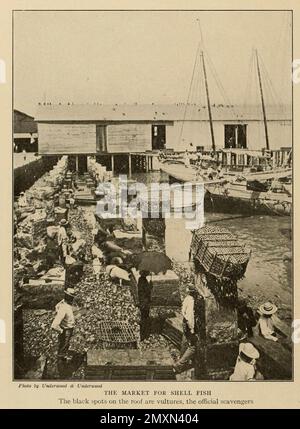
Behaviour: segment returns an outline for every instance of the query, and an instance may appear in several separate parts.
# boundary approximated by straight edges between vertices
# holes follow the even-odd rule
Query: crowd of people
[[[47,256],[50,269],[58,260],[65,270],[65,279],[64,298],[55,306],[56,314],[52,324],[52,329],[58,332],[58,359],[67,361],[73,357],[69,354],[70,342],[75,326],[75,319],[73,311],[73,303],[76,298],[74,286],[79,282],[84,270],[84,266],[88,261],[84,239],[74,233],[66,215],[60,219],[57,225],[50,224],[47,228]],[[278,308],[268,301],[260,306],[256,315],[245,300],[239,300],[237,307],[237,321],[240,332],[240,341],[239,352],[233,374],[230,376],[230,380],[239,381],[262,379],[263,377],[256,364],[259,359],[259,352],[251,342],[254,327],[258,327],[260,335],[268,341],[278,341],[274,322],[272,318]],[[96,283],[100,278],[100,272],[105,271],[113,281],[122,286],[123,282],[131,282],[130,271],[127,264],[127,260],[133,253],[116,245],[113,241],[113,232],[114,226],[103,227],[98,223],[93,232],[93,243],[91,247],[92,265]],[[181,311],[182,319],[183,340],[180,358],[174,363],[174,372],[178,374],[194,363],[199,335],[203,321],[200,316],[203,311],[203,298],[194,284],[188,284]],[[138,277],[137,288],[138,305],[140,310],[140,336],[141,342],[149,336],[151,296],[153,286],[148,271],[141,270]],[[72,173],[67,171],[66,178],[69,185],[60,192],[56,192],[53,197],[54,209],[58,207],[66,209],[66,213],[76,209],[75,198],[75,193],[77,186]],[[25,193],[21,192],[18,202],[20,208],[27,208],[29,203],[26,198]],[[204,274],[202,281],[205,287],[206,278]],[[99,175],[94,179],[99,182]]]
[[[258,327],[258,334],[268,341],[278,342],[278,337],[273,317],[278,309],[273,303],[267,302],[259,306],[255,315],[255,313],[245,300],[239,298],[237,308],[237,324],[239,332],[239,350],[234,370],[230,377],[230,381],[245,381],[262,380],[264,377],[259,368],[259,361],[260,353],[251,342],[254,336],[253,328]],[[181,351],[181,356],[175,363],[173,367],[175,373],[179,374],[188,369],[195,366],[197,345],[203,326],[203,314],[200,314],[204,311],[203,302],[204,297],[194,284],[189,284],[186,291],[187,295],[183,301],[181,310],[183,335]],[[204,287],[207,287],[207,281],[205,275],[201,276]]]

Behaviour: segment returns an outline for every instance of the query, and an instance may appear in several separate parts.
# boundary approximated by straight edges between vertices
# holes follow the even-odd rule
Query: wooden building
[[[208,114],[206,106],[178,104],[168,105],[126,105],[103,105],[99,103],[79,105],[70,104],[66,105],[53,105],[49,104],[39,106],[36,117],[38,127],[39,147],[39,154],[44,155],[64,154],[76,156],[76,163],[84,169],[86,155],[95,155],[103,158],[108,157],[112,171],[117,163],[124,166],[124,154],[126,157],[125,168],[130,170],[133,157],[146,156],[147,169],[151,164],[152,154],[162,149],[168,149],[176,151],[186,151],[207,150],[211,149],[211,138]],[[262,150],[265,146],[264,124],[260,106],[246,106],[212,105],[212,115],[216,148],[224,150],[255,151]],[[291,112],[288,107],[266,106],[269,135],[270,150],[279,150],[283,148],[292,148],[292,125]]]
[[[25,113],[18,110],[14,110],[13,123],[13,132],[14,148],[14,152],[22,152],[25,148],[26,152],[38,152],[38,142],[37,125],[33,117]]]

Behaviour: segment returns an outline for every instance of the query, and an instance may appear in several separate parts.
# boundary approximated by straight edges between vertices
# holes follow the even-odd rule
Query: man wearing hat
[[[260,316],[258,323],[260,330],[261,334],[264,338],[269,339],[276,342],[278,339],[276,336],[274,324],[272,318],[272,317],[277,311],[277,306],[269,302],[265,303],[259,307],[258,312]]]
[[[258,374],[262,377],[260,373],[257,372],[256,367],[256,360],[260,357],[258,350],[250,343],[241,343],[239,346],[239,353],[233,373],[230,377],[230,381],[252,381],[258,378]]]
[[[70,344],[71,336],[72,338],[75,322],[72,305],[74,298],[74,289],[70,288],[66,288],[64,295],[64,299],[56,305],[56,315],[51,326],[51,328],[59,332],[58,343],[58,358],[62,359],[66,359]]]
[[[25,193],[22,191],[20,194],[20,196],[18,200],[18,205],[20,208],[27,207],[28,205],[27,199]]]
[[[182,351],[184,351],[180,359],[175,363],[173,368],[176,373],[181,373],[187,366],[190,360],[193,360],[196,351],[196,347],[197,337],[195,333],[195,301],[197,294],[197,289],[193,284],[189,284],[187,290],[187,295],[183,302],[182,306],[183,326],[183,338]]]
[[[66,230],[67,225],[68,227],[68,221],[65,219],[61,219],[59,228],[58,233],[58,237],[57,235],[59,250],[60,258],[63,262],[67,254],[67,248],[68,236]]]

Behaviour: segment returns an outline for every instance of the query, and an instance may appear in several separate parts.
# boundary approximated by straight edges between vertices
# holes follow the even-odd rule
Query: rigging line
[[[262,65],[261,70],[261,76],[265,94],[266,101],[266,105],[268,105],[273,106],[279,110],[281,106],[280,105],[278,102],[278,101],[274,95],[270,82],[268,79],[264,69]]]
[[[208,53],[207,52],[208,62],[210,67],[217,84],[219,90],[224,99],[226,105],[227,104],[228,105],[231,112],[236,121],[240,124],[244,124],[245,120],[245,118],[244,117],[240,118],[231,101],[228,96],[224,87],[218,75],[216,68],[213,63],[213,62]],[[247,138],[246,126],[242,126],[241,128],[243,134],[246,139],[248,145],[252,143],[251,139],[249,139],[249,135]]]
[[[253,74],[253,62],[254,56],[253,49],[249,60],[248,70],[248,74],[246,82],[245,93],[244,98],[243,109],[245,110],[248,101],[248,93],[250,99],[251,95],[252,80]]]
[[[198,22],[198,26],[200,35],[200,50],[204,50],[204,41],[202,29],[201,25],[200,18],[197,18],[196,21]]]
[[[245,119],[247,119],[247,116],[251,114],[251,97],[253,76],[254,66],[255,66],[254,61],[255,57],[254,54],[254,50],[252,47],[252,50],[249,61],[248,66],[248,75],[247,77],[245,93],[244,102],[242,106],[242,110],[243,118],[242,122],[245,122]],[[249,143],[250,146],[252,146],[252,141],[250,137],[249,139],[249,135],[247,136],[245,127],[242,127],[242,131],[247,140],[247,147]],[[248,97],[248,93],[249,95],[249,100]]]
[[[264,74],[263,77],[267,80],[270,85],[270,86],[272,93],[272,94],[275,98],[275,101],[277,98],[276,104],[284,104],[278,101],[280,101],[280,98],[277,93],[271,79],[267,69],[265,65],[264,61],[261,55],[259,55],[259,59],[261,64],[262,64],[262,69]]]
[[[216,69],[211,59],[209,57],[209,64],[211,68],[211,70],[215,79],[219,90],[224,99],[225,103],[226,104],[230,107],[229,108],[233,114],[237,121],[241,121],[241,120],[238,115],[225,90],[224,86],[223,86],[221,81],[218,76]]]
[[[208,63],[211,69],[212,73],[217,85],[220,92],[225,102],[226,104],[229,100],[224,89],[221,81],[218,76],[216,69],[211,58],[208,53],[207,51],[206,54],[206,55],[208,59]]]
[[[223,97],[225,104],[227,104],[231,110],[232,109],[232,104],[228,97],[224,88],[219,78],[216,70],[215,67],[212,62],[211,58],[207,55],[208,59],[208,63],[210,67],[211,71],[216,82],[218,88],[222,97]],[[235,113],[233,114],[236,116],[237,116]]]
[[[218,76],[216,69],[208,53],[207,52],[207,56],[209,61],[209,65],[210,67],[217,84],[219,90],[224,99],[226,105],[227,104],[228,105],[230,110],[233,114],[238,123],[245,123],[244,118],[240,118],[231,102],[221,81]],[[243,135],[247,138],[246,131],[245,127],[242,127],[242,131]],[[251,142],[248,137],[248,143],[252,144],[251,143]]]
[[[253,47],[252,54],[251,74],[250,81],[250,89],[248,106],[257,106],[258,103],[256,90],[257,86],[257,74],[255,66],[255,50]]]
[[[179,142],[179,146],[182,138],[182,136],[183,128],[186,117],[187,109],[187,105],[190,98],[192,86],[195,74],[196,67],[199,55],[200,48],[200,44],[198,44],[197,48],[196,55],[193,68],[191,81],[190,84],[187,99],[184,110],[184,114],[180,132],[178,144]]]
[[[262,76],[266,79],[264,79],[267,83],[269,85],[269,89],[275,105],[276,106],[279,108],[279,112],[284,113],[284,105],[282,101],[278,95],[270,77],[266,67],[262,58],[260,56],[260,60],[263,67],[262,66],[263,70],[265,76]]]
[[[218,75],[216,68],[212,60],[208,54],[207,55],[209,60],[209,64],[211,68],[211,70],[215,79],[219,90],[225,102],[229,107],[234,114],[234,116],[238,117],[238,116],[230,99],[223,85],[221,80]]]
[[[253,112],[254,116],[257,111],[258,117],[259,118],[260,116],[260,122],[264,122],[263,118],[261,117],[262,115],[262,108],[261,101],[259,102],[254,104],[254,108]],[[254,89],[258,96],[260,91],[260,86],[258,74],[256,70],[255,69],[254,76]],[[260,145],[262,145],[262,147],[265,147],[264,140],[265,142],[265,136],[264,127],[259,127],[258,130]],[[256,69],[257,66],[256,61],[256,55],[254,55],[254,68]]]

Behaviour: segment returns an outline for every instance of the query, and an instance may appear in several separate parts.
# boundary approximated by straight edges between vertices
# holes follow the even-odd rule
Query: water
[[[238,283],[240,291],[258,305],[266,300],[271,300],[279,306],[279,316],[289,321],[291,315],[292,291],[292,263],[283,260],[284,254],[291,251],[291,242],[289,234],[291,227],[291,218],[275,216],[258,216],[244,217],[222,213],[206,213],[205,218],[205,223],[210,223],[227,228],[252,250],[251,257],[246,272],[245,278]],[[180,262],[187,263],[191,239],[191,232],[186,229],[185,219],[172,219],[166,219],[166,254]],[[135,179],[148,184],[158,180],[167,181],[167,176],[154,173],[136,175]]]

